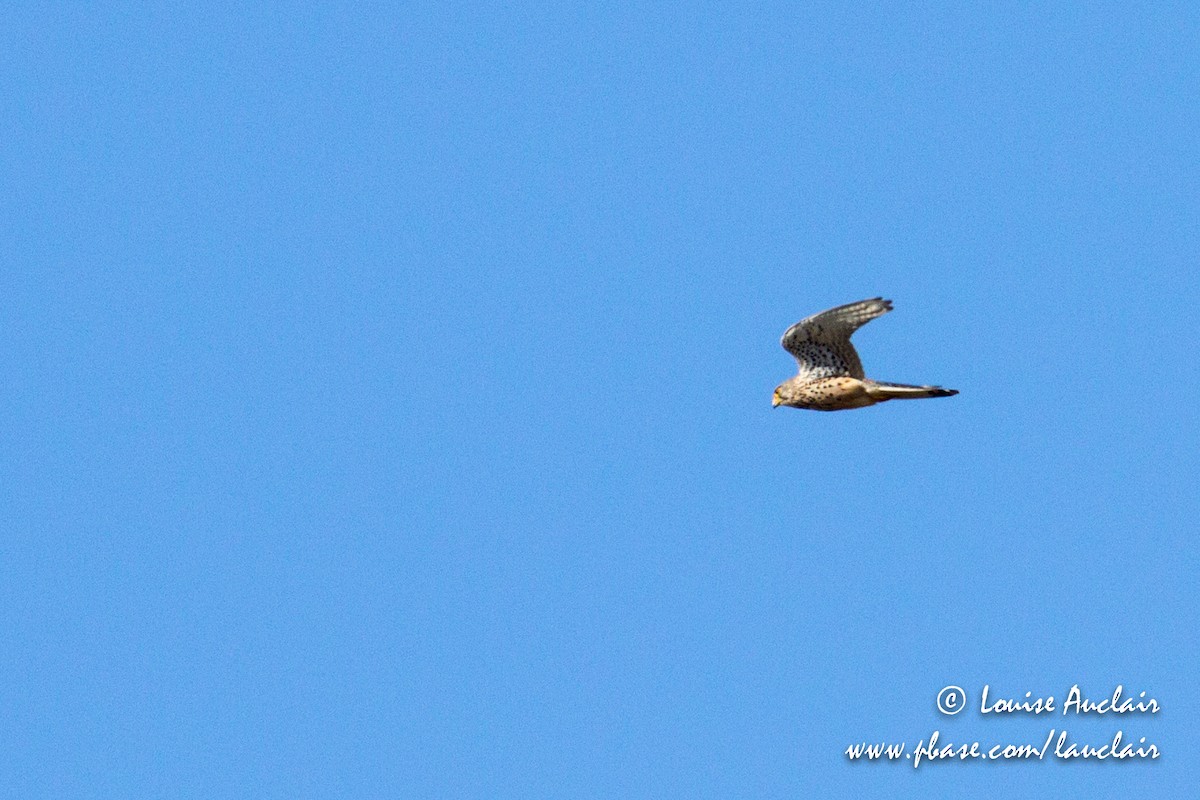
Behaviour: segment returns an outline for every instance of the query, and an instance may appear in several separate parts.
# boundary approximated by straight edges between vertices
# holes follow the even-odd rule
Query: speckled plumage
[[[911,399],[952,396],[959,392],[937,386],[919,386],[878,382],[866,378],[858,355],[850,341],[851,335],[865,323],[892,310],[891,301],[875,298],[837,307],[809,317],[795,324],[784,333],[780,344],[797,359],[799,373],[776,388],[772,404],[826,411],[865,407],[893,399]]]

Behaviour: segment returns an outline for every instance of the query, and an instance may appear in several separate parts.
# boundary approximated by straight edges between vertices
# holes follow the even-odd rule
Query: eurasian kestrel
[[[957,395],[958,391],[935,386],[919,386],[878,382],[866,378],[859,358],[850,341],[851,335],[865,323],[892,310],[892,301],[876,298],[837,307],[809,317],[795,324],[784,333],[780,344],[798,361],[799,373],[775,388],[772,406],[783,405],[823,411],[832,411],[864,407],[894,399],[916,399]]]

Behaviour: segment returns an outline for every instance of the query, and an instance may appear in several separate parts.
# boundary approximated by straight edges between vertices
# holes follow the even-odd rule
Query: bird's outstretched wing
[[[810,379],[838,376],[849,376],[862,380],[865,376],[859,357],[850,342],[851,335],[865,323],[892,310],[892,301],[875,298],[833,308],[811,316],[795,324],[784,333],[780,344],[797,360],[800,374]]]

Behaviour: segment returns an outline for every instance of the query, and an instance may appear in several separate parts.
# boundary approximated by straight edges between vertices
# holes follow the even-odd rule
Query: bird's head
[[[781,384],[775,388],[773,395],[772,404],[773,408],[781,405],[785,403],[787,398],[786,389],[787,384]]]

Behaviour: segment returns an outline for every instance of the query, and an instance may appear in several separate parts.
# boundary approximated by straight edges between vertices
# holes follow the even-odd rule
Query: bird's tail
[[[882,402],[893,399],[919,399],[952,396],[958,394],[958,390],[946,389],[939,386],[922,386],[888,383],[872,382],[868,389],[869,394],[878,402]]]

